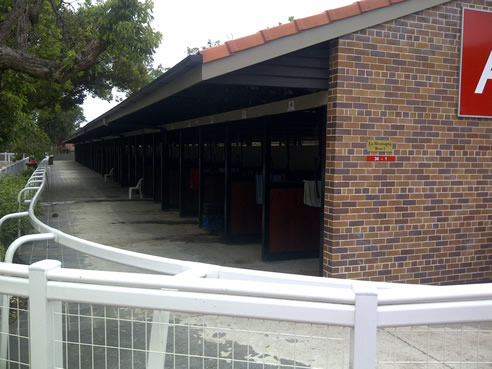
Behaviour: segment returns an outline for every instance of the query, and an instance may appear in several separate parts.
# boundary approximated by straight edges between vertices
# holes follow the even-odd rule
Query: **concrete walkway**
[[[55,160],[49,171],[49,186],[41,202],[43,220],[50,225],[67,233],[102,244],[143,253],[177,259],[250,269],[310,275],[319,275],[319,259],[309,259],[267,262],[261,261],[261,245],[257,243],[225,243],[220,236],[199,228],[197,218],[180,218],[176,210],[162,211],[159,204],[153,202],[149,199],[138,199],[128,200],[128,189],[110,181],[106,183],[101,175],[73,161],[67,160]],[[130,271],[133,269],[81,254],[52,242],[44,242],[22,246],[17,255],[16,261],[30,264],[43,258],[60,259],[65,267],[73,268]]]

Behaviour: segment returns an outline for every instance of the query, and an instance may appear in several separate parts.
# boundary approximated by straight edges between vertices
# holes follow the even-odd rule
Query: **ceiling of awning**
[[[161,128],[170,123],[261,105],[310,94],[322,90],[328,90],[329,43],[325,43],[276,58],[254,66],[213,79],[201,82],[116,120],[107,122],[103,121],[68,141],[74,143],[110,137],[118,136],[128,132],[144,129]],[[151,91],[142,91],[141,96],[149,95]]]

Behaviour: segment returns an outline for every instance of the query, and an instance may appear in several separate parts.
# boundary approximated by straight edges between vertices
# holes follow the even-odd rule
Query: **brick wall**
[[[332,42],[330,97],[328,108],[325,215],[323,263],[325,276],[429,284],[466,283],[492,280],[492,119],[457,118],[459,78],[461,23],[461,10],[463,6],[492,10],[492,0],[456,1],[346,36]],[[393,140],[396,162],[366,162],[366,142],[371,139]]]

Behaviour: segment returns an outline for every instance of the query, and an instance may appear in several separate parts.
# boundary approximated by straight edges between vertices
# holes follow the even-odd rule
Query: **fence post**
[[[376,287],[354,285],[353,288],[355,295],[355,309],[354,328],[352,333],[350,363],[350,369],[375,369],[377,362],[377,311],[378,299]]]
[[[147,369],[153,369],[164,368],[165,364],[167,340],[169,325],[170,313],[165,311],[154,311],[149,344],[149,351],[147,361]]]
[[[5,369],[7,368],[9,334],[9,316],[10,300],[10,296],[6,295],[2,295],[2,310],[0,326],[0,369]]]
[[[61,335],[61,302],[52,302],[47,300],[47,273],[51,270],[62,267],[60,261],[54,260],[44,260],[33,264],[29,268],[29,316],[30,338],[30,351],[31,369],[49,369],[63,366]]]
[[[149,352],[147,360],[147,369],[157,369],[165,367],[166,352],[170,315],[170,311],[154,311],[149,346]],[[205,278],[210,271],[207,267],[206,269],[200,268],[196,268],[194,269],[189,269],[174,276],[179,279],[185,278],[189,279],[192,278]]]

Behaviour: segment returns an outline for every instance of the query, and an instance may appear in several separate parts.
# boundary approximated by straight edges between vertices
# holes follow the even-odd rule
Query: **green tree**
[[[295,19],[295,17],[294,16],[290,16],[289,15],[288,20],[289,23],[294,21]],[[278,22],[278,25],[282,25],[283,24],[282,22]]]
[[[220,40],[213,41],[210,39],[208,39],[207,44],[199,48],[200,47],[187,47],[187,55],[192,55],[197,54],[200,50],[204,50],[211,47],[218,46],[221,44]]]
[[[44,109],[40,111],[37,120],[40,127],[47,133],[52,145],[58,152],[61,148],[64,141],[70,137],[85,119],[81,107],[77,106],[69,110],[63,110],[58,104],[49,108]]]
[[[24,116],[23,109],[26,103],[25,97],[22,93],[18,93],[18,88],[14,85],[10,85],[8,79],[8,73],[2,73],[7,77],[2,80],[0,76],[0,151],[3,151],[8,143],[11,142],[15,126]]]
[[[18,122],[15,127],[12,143],[9,145],[10,151],[20,154],[25,153],[39,161],[50,151],[51,147],[50,139],[44,130],[36,123],[32,120],[26,119]]]
[[[30,119],[36,122],[44,109],[70,111],[82,103],[88,94],[108,100],[112,98],[112,89],[116,88],[125,93],[135,92],[161,73],[160,69],[154,70],[152,56],[162,36],[151,28],[153,3],[149,0],[87,0],[75,7],[73,1],[59,0],[0,0],[0,149],[13,140],[14,127]]]

